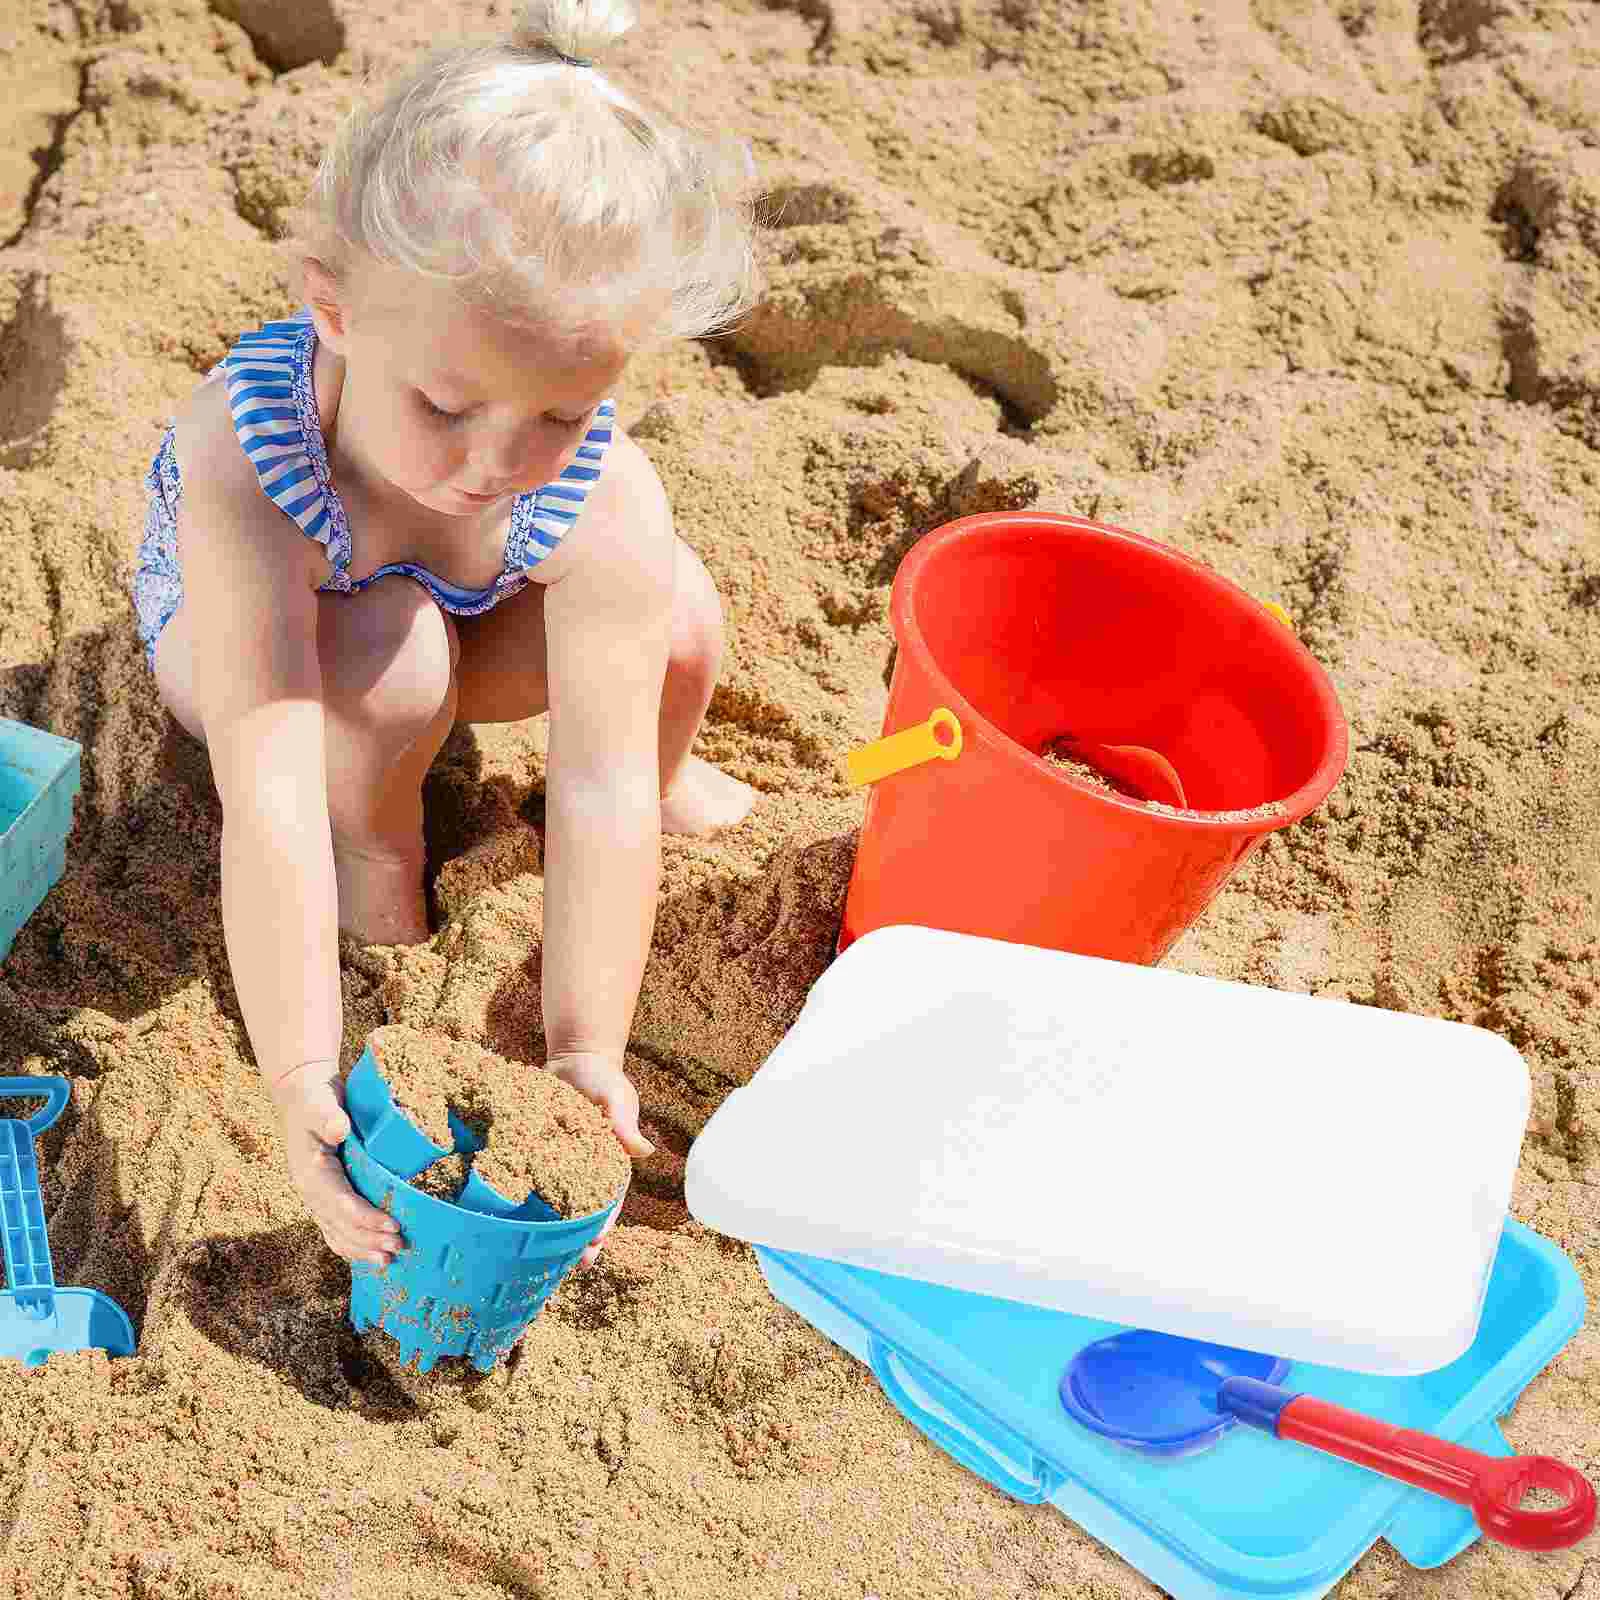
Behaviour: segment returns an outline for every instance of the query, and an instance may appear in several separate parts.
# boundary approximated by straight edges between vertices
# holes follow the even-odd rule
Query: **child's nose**
[[[498,485],[522,478],[539,464],[541,446],[539,429],[536,425],[502,432],[487,439],[475,454],[475,465],[484,476]]]

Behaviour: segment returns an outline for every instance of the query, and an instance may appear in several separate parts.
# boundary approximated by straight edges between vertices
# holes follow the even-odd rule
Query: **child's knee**
[[[697,555],[680,543],[675,596],[673,637],[670,656],[671,666],[678,670],[716,671],[723,646],[723,613],[721,599],[714,582]]]
[[[354,603],[366,602],[350,650],[354,659],[344,664],[344,686],[330,685],[331,697],[345,700],[347,712],[366,725],[412,738],[432,723],[451,695],[459,657],[459,639],[453,622],[422,587],[405,578],[383,579]],[[331,603],[352,606],[350,598],[338,596]]]

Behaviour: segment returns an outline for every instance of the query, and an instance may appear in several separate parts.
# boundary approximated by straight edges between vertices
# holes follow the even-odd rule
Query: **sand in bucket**
[[[470,1156],[452,1153],[433,1163],[410,1181],[419,1191],[435,1199],[452,1203],[458,1200],[468,1177]]]
[[[1132,786],[1101,770],[1087,760],[1072,756],[1066,752],[1071,740],[1063,734],[1045,741],[1039,757],[1048,764],[1075,777],[1094,788],[1146,803],[1146,797]]]
[[[1040,513],[994,513],[963,519],[929,533],[908,553],[896,576],[890,608],[898,648],[883,732],[910,729],[946,707],[961,724],[960,756],[914,766],[872,783],[838,943],[841,949],[872,928],[905,923],[1137,963],[1158,962],[1269,832],[1295,822],[1323,801],[1344,769],[1348,744],[1345,720],[1327,676],[1279,617],[1221,576],[1166,545],[1108,525]],[[1043,753],[1067,731],[1082,743],[1141,745],[1163,756],[1182,778],[1187,809],[1128,794],[1103,776],[1065,770]]]
[[[613,1202],[632,1170],[604,1111],[552,1073],[510,1061],[474,1044],[400,1024],[389,1024],[372,1032],[367,1045],[395,1103],[435,1143],[446,1148],[456,1141],[462,1180],[453,1193],[443,1193],[457,1170],[449,1155],[412,1180],[423,1191],[451,1201],[459,1197],[469,1169],[512,1202],[536,1194],[558,1218],[582,1217]],[[450,1121],[451,1112],[473,1135],[474,1150],[461,1150]]]

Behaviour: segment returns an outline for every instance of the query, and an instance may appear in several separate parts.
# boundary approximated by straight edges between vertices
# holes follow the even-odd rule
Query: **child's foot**
[[[416,854],[397,858],[342,845],[336,839],[334,849],[340,929],[364,944],[407,945],[423,943],[430,937],[423,886],[423,855],[420,846]]]
[[[750,813],[757,793],[748,785],[731,777],[703,760],[691,756],[686,759],[670,791],[662,797],[661,817],[663,832],[699,836],[705,836],[737,825]]]

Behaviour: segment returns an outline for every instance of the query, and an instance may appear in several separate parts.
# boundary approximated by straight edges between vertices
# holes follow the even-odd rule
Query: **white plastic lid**
[[[702,1224],[751,1242],[1093,1317],[1374,1374],[1411,1375],[1444,1366],[1471,1347],[1505,1216],[1531,1100],[1527,1067],[1512,1045],[1484,1029],[1346,1003],[919,928],[877,929],[851,945],[817,982],[794,1026],[751,1083],[725,1100],[690,1150],[686,1204]]]

